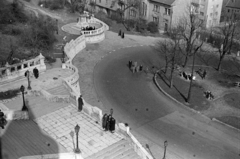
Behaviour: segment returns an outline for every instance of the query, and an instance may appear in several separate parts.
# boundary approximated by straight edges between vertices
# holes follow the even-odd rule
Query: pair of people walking
[[[143,69],[143,65],[140,65],[140,67],[137,63],[137,61],[134,62],[134,63],[131,61],[130,60],[128,66],[129,64],[129,68],[133,73],[142,71]]]

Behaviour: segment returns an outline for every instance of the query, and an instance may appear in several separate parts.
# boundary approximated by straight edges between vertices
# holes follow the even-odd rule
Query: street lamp
[[[81,152],[78,145],[78,134],[80,130],[80,126],[78,124],[75,126],[76,140],[76,146],[77,144],[75,151],[75,153],[81,153]]]
[[[23,85],[21,85],[20,90],[22,93],[23,100],[23,104],[22,111],[28,111],[28,109],[25,104],[24,94],[25,88]]]
[[[57,35],[58,33],[58,19],[56,19],[56,28],[57,26],[56,30]]]
[[[165,142],[164,140],[164,154],[163,159],[166,159],[166,149],[168,145],[167,139]]]

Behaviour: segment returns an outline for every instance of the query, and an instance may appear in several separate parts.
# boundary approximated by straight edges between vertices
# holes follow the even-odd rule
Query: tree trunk
[[[191,96],[192,85],[193,79],[193,75],[195,63],[195,59],[196,51],[193,55],[193,60],[191,73],[192,77],[190,81],[189,89],[188,94],[188,98],[187,96],[186,102],[189,103]]]
[[[173,84],[173,76],[174,68],[174,64],[173,64],[171,69],[170,82],[170,88],[172,88]]]
[[[168,67],[168,63],[166,62],[164,73],[166,74],[167,72]]]
[[[221,67],[222,61],[224,56],[222,55],[221,55],[218,63],[217,70],[218,71],[222,70],[221,69]]]
[[[184,64],[183,63],[183,68],[185,68],[186,64],[187,66],[188,58],[188,54],[186,54]]]

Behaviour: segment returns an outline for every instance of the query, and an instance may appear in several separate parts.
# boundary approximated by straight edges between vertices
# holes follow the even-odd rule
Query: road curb
[[[157,74],[162,70],[159,70],[155,72],[154,75],[154,82],[155,84],[158,88],[164,95],[168,97],[173,101],[176,103],[181,105],[182,106],[183,106],[189,110],[200,115],[204,118],[211,121],[214,121],[222,125],[226,126],[239,132],[240,132],[240,130],[232,126],[222,122],[215,118],[212,118],[212,119],[200,113],[200,112],[185,106],[185,105],[174,98],[162,89],[158,83],[156,79],[157,78]]]

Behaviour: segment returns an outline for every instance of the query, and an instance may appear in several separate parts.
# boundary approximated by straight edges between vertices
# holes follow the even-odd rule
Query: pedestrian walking
[[[139,68],[141,67],[137,66],[136,68],[136,72],[139,72]]]
[[[105,113],[102,119],[102,127],[106,132],[107,119],[107,114]]]
[[[135,66],[133,64],[131,68],[132,73],[135,73]]]
[[[204,70],[204,71],[202,75],[202,79],[205,79],[207,73],[205,69]]]
[[[110,113],[107,117],[106,123],[106,127],[105,129],[107,132],[110,128],[110,120],[112,116]]]
[[[114,118],[111,116],[109,120],[109,126],[110,124],[109,129],[109,131],[112,133],[114,133],[115,129],[115,122],[116,122]]]
[[[139,70],[140,71],[144,70],[143,69],[143,65],[140,65]]]
[[[134,62],[134,67],[137,67],[137,61]]]
[[[119,36],[121,36],[122,32],[120,28],[118,35]]]
[[[129,61],[129,67],[131,70],[132,65],[132,61]]]
[[[82,95],[80,95],[80,97],[78,99],[78,110],[79,112],[83,110],[82,109],[84,104],[82,97]]]

